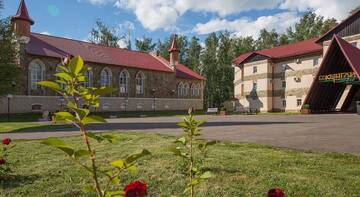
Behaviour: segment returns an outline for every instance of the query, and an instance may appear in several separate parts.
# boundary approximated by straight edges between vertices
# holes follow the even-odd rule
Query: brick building
[[[44,80],[55,79],[54,74],[61,63],[61,59],[69,55],[75,56],[79,55],[84,59],[86,66],[92,67],[92,71],[87,73],[89,81],[86,86],[111,86],[118,90],[110,95],[101,99],[102,103],[98,111],[141,111],[164,110],[184,110],[190,107],[198,109],[203,109],[203,91],[205,78],[178,62],[179,54],[175,36],[169,51],[171,60],[166,60],[158,55],[124,49],[113,48],[76,40],[40,34],[31,32],[31,26],[35,24],[29,15],[24,0],[21,0],[17,14],[11,19],[17,38],[17,43],[19,50],[19,64],[23,71],[22,80],[17,82],[21,88],[18,93],[11,100],[11,113],[42,111],[47,110],[54,111],[64,104],[62,99],[49,89],[38,86],[36,82]],[[6,98],[0,101],[0,113],[7,113]]]

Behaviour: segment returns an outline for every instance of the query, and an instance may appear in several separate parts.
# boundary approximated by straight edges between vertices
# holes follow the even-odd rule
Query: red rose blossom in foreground
[[[5,145],[9,145],[11,143],[11,139],[10,138],[6,138],[2,140],[2,143]]]
[[[131,183],[124,188],[124,197],[145,197],[147,194],[147,187],[146,183],[143,183],[139,181],[135,181]]]
[[[6,163],[5,159],[4,158],[0,158],[0,165],[2,165]]]
[[[268,193],[267,197],[285,197],[285,195],[282,189],[278,188],[274,188],[276,189],[270,189],[268,192]]]

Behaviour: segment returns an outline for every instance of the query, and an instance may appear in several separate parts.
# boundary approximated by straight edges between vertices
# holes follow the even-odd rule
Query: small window
[[[286,88],[286,84],[287,86],[286,81],[282,81],[282,87],[285,88]]]
[[[253,69],[253,73],[257,73],[257,66],[254,66]]]
[[[32,106],[32,111],[35,112],[41,111],[42,109],[42,105],[40,104],[32,104],[31,108]]]
[[[286,107],[286,100],[284,100],[286,99],[282,100],[282,106],[285,107]]]
[[[253,82],[253,91],[256,91],[257,89],[257,82]]]
[[[298,107],[302,105],[302,99],[297,99],[297,105]]]
[[[319,63],[319,58],[314,58],[313,61],[313,66],[317,66]]]
[[[352,42],[351,45],[355,46],[356,48],[357,46],[357,42]]]
[[[282,71],[286,71],[288,69],[288,65],[286,64],[282,64],[281,67]]]
[[[136,76],[136,94],[142,95],[143,94],[144,94],[145,77],[145,75],[141,72],[139,72]]]

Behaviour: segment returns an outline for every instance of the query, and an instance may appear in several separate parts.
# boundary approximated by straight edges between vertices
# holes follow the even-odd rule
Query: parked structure
[[[163,110],[184,110],[189,108],[202,109],[203,105],[204,78],[200,75],[179,63],[179,50],[174,36],[170,50],[170,60],[165,59],[156,54],[151,54],[123,49],[108,47],[81,41],[35,33],[31,33],[31,26],[35,24],[28,13],[24,0],[21,0],[17,14],[11,19],[17,39],[17,43],[19,47],[19,65],[23,70],[22,80],[17,82],[21,88],[16,96],[11,99],[11,113],[42,111],[46,110],[53,111],[58,109],[63,103],[62,99],[49,89],[38,86],[37,82],[44,80],[55,79],[54,75],[63,58],[69,55],[75,56],[80,55],[84,60],[87,66],[91,67],[92,71],[87,73],[88,81],[85,86],[112,86],[118,90],[108,97],[102,98],[102,104],[97,111],[140,111]],[[5,99],[0,101],[0,113],[7,113],[7,103]]]
[[[299,111],[305,106],[311,108],[313,112],[324,112],[341,110],[344,111],[353,111],[356,100],[360,100],[360,96],[358,79],[360,78],[360,55],[358,47],[360,47],[360,10],[359,10],[320,38],[316,38],[274,48],[256,51],[241,55],[233,61],[235,68],[235,78],[234,82],[235,92],[235,96],[238,100],[236,106],[237,110],[244,110],[244,108],[256,109],[263,112],[284,111]],[[330,83],[323,83],[324,76],[334,74],[340,75],[343,74],[343,80]],[[345,71],[348,75],[344,75]]]

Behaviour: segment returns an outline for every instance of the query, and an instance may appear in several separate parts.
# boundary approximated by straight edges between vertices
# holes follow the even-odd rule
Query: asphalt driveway
[[[222,117],[218,116],[200,116],[196,118],[208,121],[203,127],[203,134],[202,138],[209,139],[214,139],[227,141],[253,143],[293,149],[332,152],[342,152],[360,154],[360,115],[352,114],[325,114],[323,115],[259,115],[255,116],[249,115],[239,115]],[[130,131],[156,133],[177,135],[183,132],[175,124],[181,119],[178,117],[156,117],[152,118],[137,118],[111,119],[105,124],[98,124],[89,126],[89,130],[97,132],[103,132],[112,131],[119,132]],[[9,137],[13,139],[41,139],[54,136],[60,137],[77,135],[80,133],[74,129],[63,129],[56,131],[33,131],[17,133],[0,134],[0,138]]]

